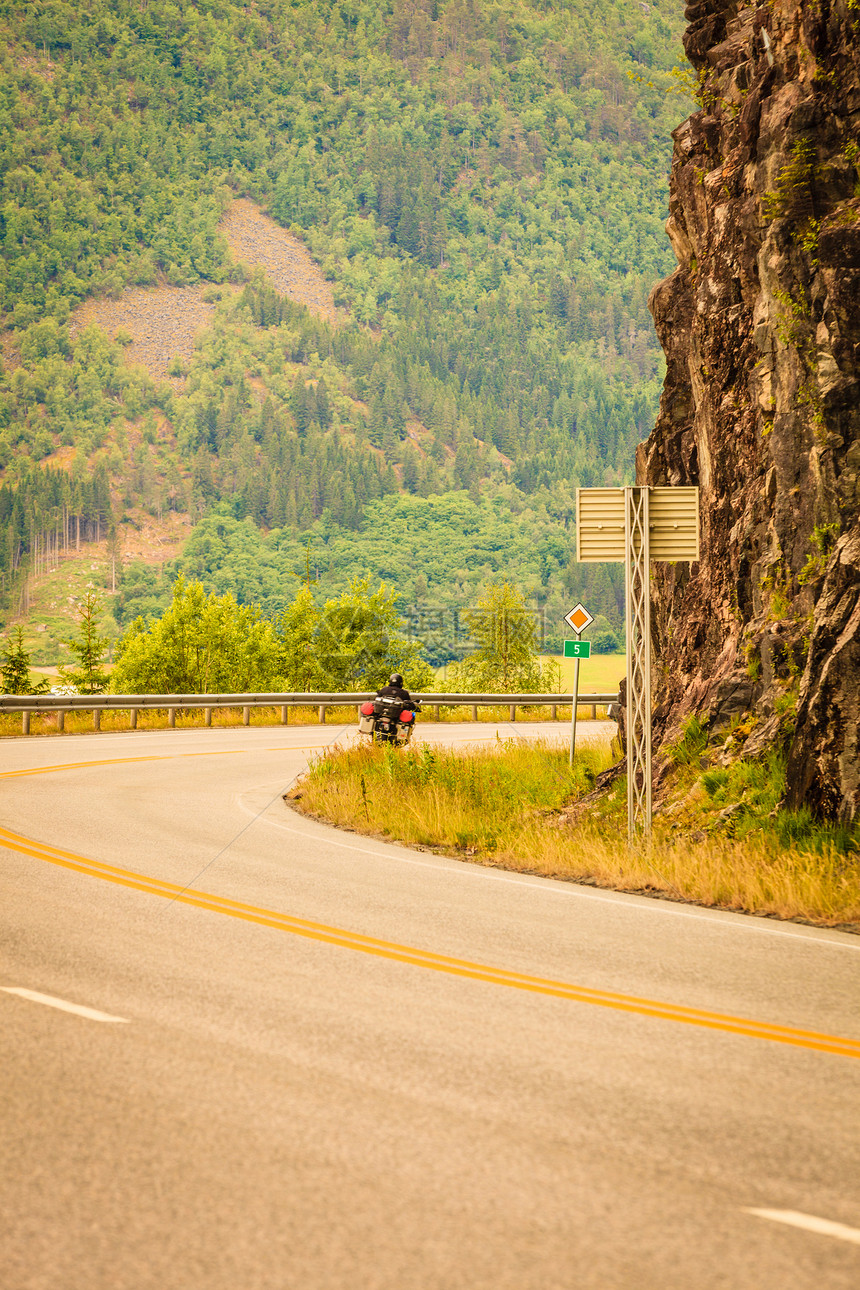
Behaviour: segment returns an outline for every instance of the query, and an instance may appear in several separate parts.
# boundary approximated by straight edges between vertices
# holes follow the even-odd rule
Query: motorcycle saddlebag
[[[372,734],[374,726],[374,703],[371,701],[367,701],[360,705],[359,714],[359,732],[363,734]]]

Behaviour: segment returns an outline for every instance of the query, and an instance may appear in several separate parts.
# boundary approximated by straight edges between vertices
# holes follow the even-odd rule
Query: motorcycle
[[[404,707],[403,701],[392,696],[379,696],[374,700],[367,701],[360,706],[359,732],[370,737],[373,742],[381,742],[393,744],[397,746],[406,746],[410,742],[414,728],[416,714],[421,708],[413,699],[411,708]]]

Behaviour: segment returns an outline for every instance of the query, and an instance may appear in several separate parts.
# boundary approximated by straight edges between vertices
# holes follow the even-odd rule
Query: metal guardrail
[[[56,714],[58,731],[63,731],[65,714],[81,711],[93,713],[93,730],[100,730],[101,712],[122,710],[130,712],[129,729],[136,729],[138,712],[149,709],[167,710],[169,727],[175,727],[176,712],[191,709],[205,711],[205,726],[211,726],[213,710],[242,707],[244,724],[249,725],[251,708],[281,707],[281,723],[288,724],[289,707],[317,707],[319,722],[325,723],[327,708],[358,705],[374,697],[374,692],[314,693],[292,693],[101,695],[0,695],[0,713],[22,713],[22,733],[30,734],[30,719],[33,714]],[[554,720],[559,707],[570,707],[574,695],[424,693],[413,696],[425,706],[430,704],[438,721],[440,707],[468,706],[472,708],[472,719],[477,720],[478,707],[508,706],[510,720],[515,722],[517,707],[551,707]],[[592,719],[596,718],[596,708],[618,702],[620,696],[616,693],[578,694],[577,709],[590,707]]]

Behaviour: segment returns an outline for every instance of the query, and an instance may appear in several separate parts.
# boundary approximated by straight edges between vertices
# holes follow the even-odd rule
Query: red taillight
[[[412,721],[414,717],[413,711],[403,710],[400,716],[400,721],[403,723],[408,723]]]
[[[374,706],[373,702],[369,701],[361,705],[360,711],[362,716],[372,716],[374,711]]]

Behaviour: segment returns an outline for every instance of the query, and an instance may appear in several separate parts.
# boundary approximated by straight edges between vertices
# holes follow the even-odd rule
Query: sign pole
[[[631,846],[638,836],[649,840],[652,823],[650,603],[650,545],[649,490],[646,486],[625,488],[625,570],[627,637],[627,753],[628,841]]]
[[[580,602],[564,616],[564,621],[573,632],[575,637],[574,641],[566,640],[563,644],[563,657],[574,657],[574,671],[569,764],[573,767],[575,750],[580,658],[590,656],[591,646],[589,642],[581,642],[581,633],[594,622],[594,617]]]
[[[574,761],[576,734],[577,713],[580,658],[578,652],[575,656],[574,665],[573,696],[571,725],[570,746],[570,753],[569,764],[572,769]],[[580,638],[580,634],[576,632],[576,639],[578,643]]]

